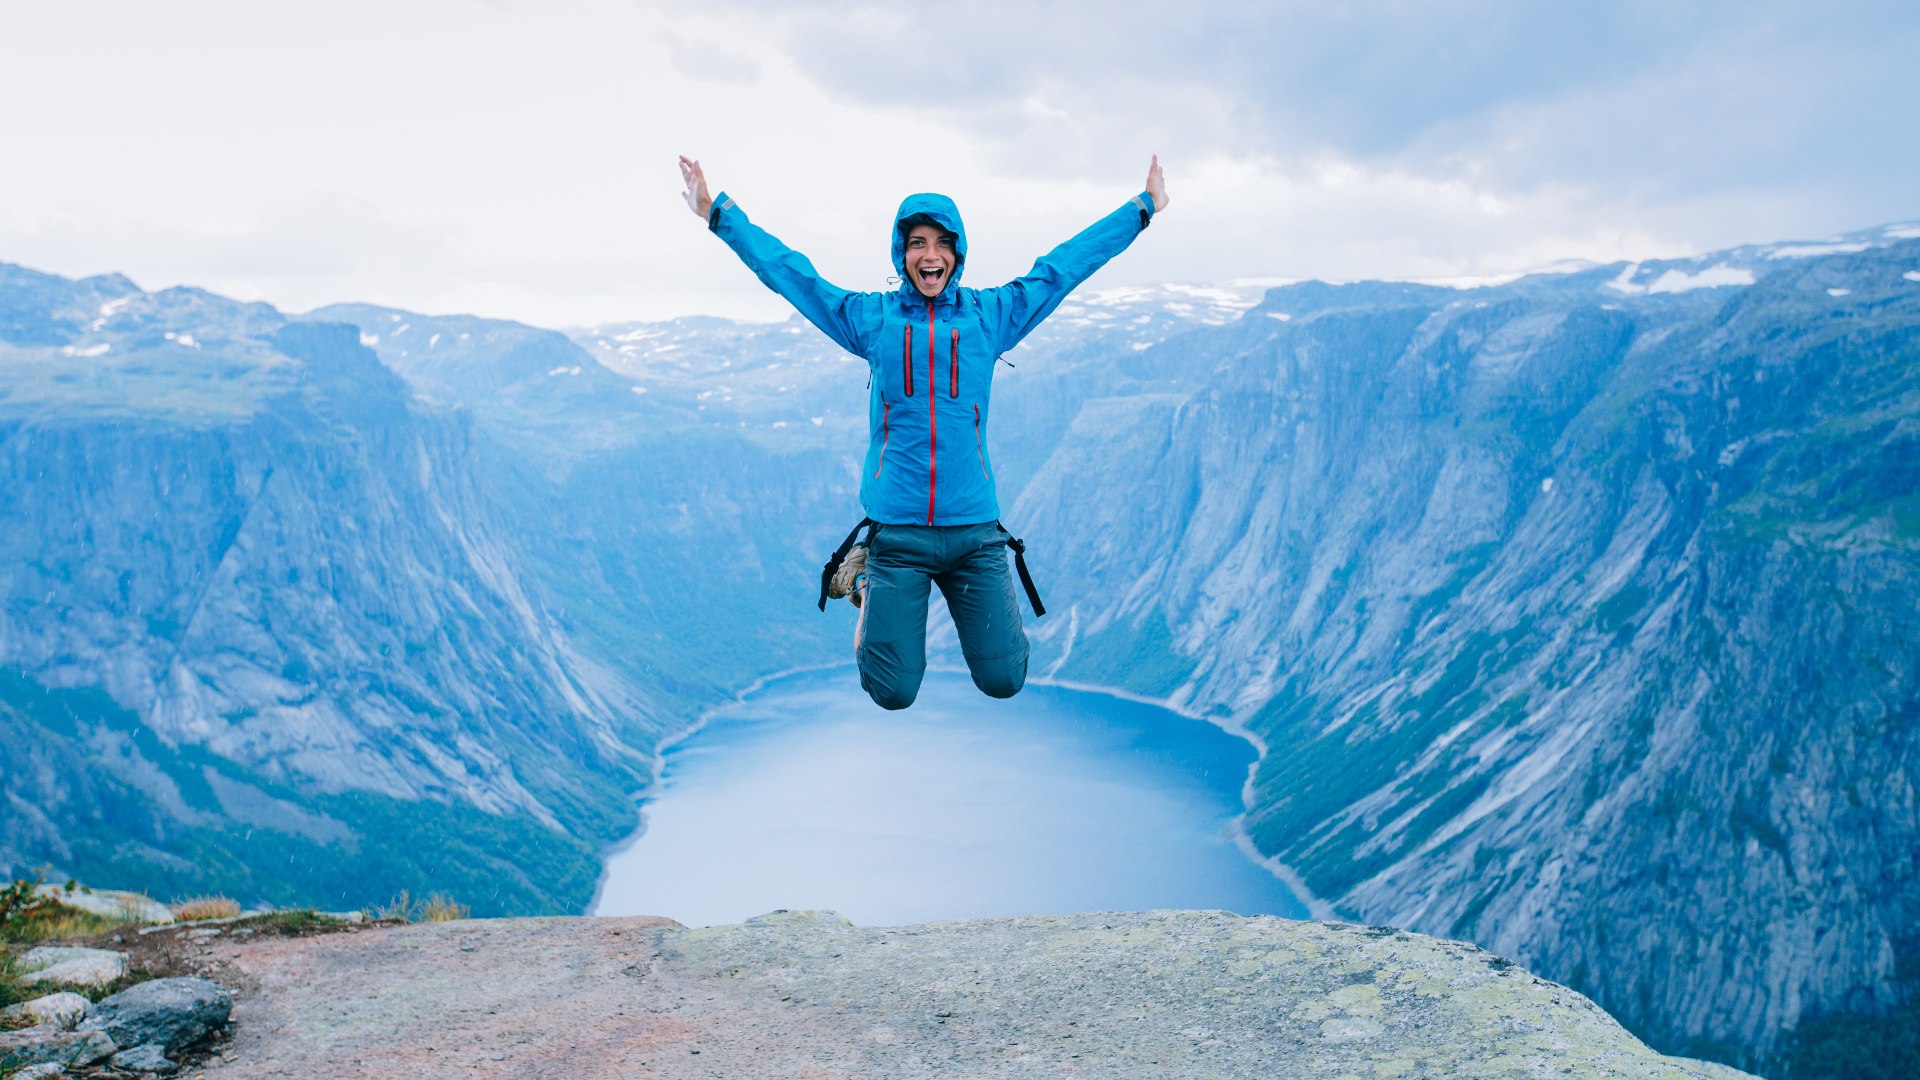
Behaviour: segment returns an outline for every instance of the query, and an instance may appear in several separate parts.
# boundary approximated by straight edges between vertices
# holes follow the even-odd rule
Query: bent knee
[[[1027,656],[1023,654],[998,660],[970,664],[970,672],[977,688],[988,696],[1000,699],[1010,698],[1020,692],[1023,687],[1027,670]]]
[[[864,662],[861,667],[861,685],[876,705],[884,709],[895,711],[907,708],[915,702],[925,672],[904,673],[873,670]]]
[[[917,687],[908,688],[894,687],[871,686],[866,689],[875,704],[884,709],[894,711],[905,709],[912,705],[917,698]]]

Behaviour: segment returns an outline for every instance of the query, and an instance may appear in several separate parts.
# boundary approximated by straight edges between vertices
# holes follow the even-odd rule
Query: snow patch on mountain
[[[1751,270],[1722,263],[1696,272],[1690,272],[1676,268],[1665,269],[1651,284],[1638,284],[1633,280],[1642,270],[1642,263],[1632,263],[1623,268],[1617,277],[1605,283],[1604,288],[1628,295],[1678,293],[1704,288],[1751,285],[1756,280]]]
[[[1692,274],[1676,269],[1668,269],[1646,289],[1648,293],[1653,294],[1685,292],[1700,288],[1709,288],[1752,285],[1756,279],[1750,270],[1720,264]]]
[[[1785,245],[1774,249],[1767,254],[1769,259],[1805,258],[1836,254],[1857,253],[1875,245],[1862,241],[1810,244]]]

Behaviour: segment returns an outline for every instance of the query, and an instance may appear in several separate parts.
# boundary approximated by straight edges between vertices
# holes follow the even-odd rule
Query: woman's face
[[[905,244],[905,268],[907,275],[922,295],[931,298],[938,295],[950,279],[959,262],[954,246],[954,235],[946,232],[931,224],[918,224],[907,233]]]

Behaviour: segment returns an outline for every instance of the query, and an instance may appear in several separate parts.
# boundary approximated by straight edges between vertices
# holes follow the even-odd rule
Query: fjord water
[[[788,677],[713,715],[706,726],[666,752],[661,786],[645,807],[642,833],[610,857],[595,915],[663,915],[692,926],[734,922],[780,908],[831,908],[864,925],[890,925],[969,916],[1185,908],[1305,917],[1305,907],[1284,885],[1241,852],[1232,828],[1253,752],[1248,744],[1207,724],[1159,708],[1083,691],[1032,685],[1008,702],[983,697],[964,675],[930,672],[918,702],[905,712],[885,713],[867,700],[851,670]]]

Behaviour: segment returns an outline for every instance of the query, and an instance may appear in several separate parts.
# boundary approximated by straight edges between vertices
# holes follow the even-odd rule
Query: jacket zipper
[[[903,348],[903,366],[904,388],[905,395],[909,397],[913,396],[914,390],[912,356],[912,325],[908,324],[905,328]]]
[[[950,372],[950,397],[957,398],[958,394],[958,349],[959,333],[958,328],[952,328],[951,333]]]
[[[981,430],[980,411],[980,406],[976,403],[973,407],[974,417],[974,429],[976,436],[976,449],[983,475],[990,483],[992,479],[984,457],[983,434]]]
[[[890,403],[883,402],[883,443],[876,470],[873,476],[878,479],[883,469],[885,461],[885,452],[890,441]]]
[[[935,517],[935,497],[937,489],[937,442],[936,331],[933,300],[929,298],[927,302],[928,326],[928,352],[929,414],[930,418],[929,437],[929,499],[927,525],[933,525]]]

